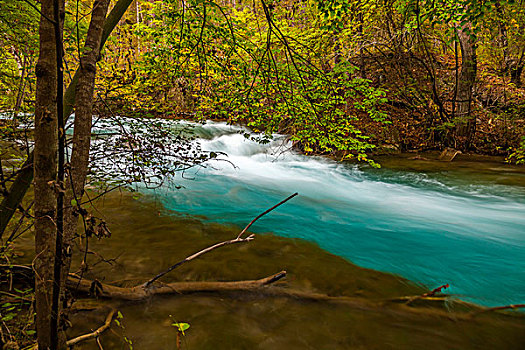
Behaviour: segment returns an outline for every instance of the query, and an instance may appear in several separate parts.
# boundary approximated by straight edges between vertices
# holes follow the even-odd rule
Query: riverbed
[[[74,327],[68,331],[68,336],[73,337],[100,326],[111,308],[121,311],[123,329],[115,326],[100,338],[104,349],[128,349],[123,337],[131,340],[134,349],[176,349],[176,333],[171,324],[176,321],[190,323],[183,342],[183,349],[417,349],[433,347],[451,349],[519,349],[525,341],[525,317],[519,312],[502,313],[488,312],[469,318],[467,313],[480,311],[474,306],[457,302],[416,302],[407,308],[402,301],[390,301],[399,297],[419,295],[428,290],[400,276],[359,267],[304,240],[280,237],[268,232],[257,234],[253,242],[223,247],[185,265],[165,276],[162,282],[189,281],[230,281],[262,278],[283,270],[287,270],[287,277],[275,287],[353,298],[351,304],[318,301],[299,298],[273,297],[263,293],[203,293],[154,297],[141,302],[97,301],[90,302],[80,299],[73,304],[73,310],[82,309],[69,315]],[[168,211],[155,197],[145,196],[135,199],[130,192],[112,193],[97,203],[97,215],[106,219],[112,230],[112,238],[90,241],[90,250],[97,253],[88,255],[91,269],[84,277],[120,286],[134,286],[144,282],[173,263],[211,244],[236,237],[241,227],[235,225],[210,222],[201,217],[192,218]],[[82,349],[98,349],[95,341],[83,343]]]

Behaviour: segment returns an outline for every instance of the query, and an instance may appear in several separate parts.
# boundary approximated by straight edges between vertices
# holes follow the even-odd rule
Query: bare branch
[[[111,323],[115,315],[116,311],[115,309],[112,309],[108,315],[107,316],[104,325],[103,325],[93,332],[91,333],[85,334],[69,340],[67,341],[67,345],[68,347],[72,347],[77,344],[84,341],[94,338],[98,340],[98,337],[104,332],[111,327]]]
[[[241,231],[237,237],[238,238],[240,238],[248,229],[254,223],[260,218],[265,215],[267,214],[276,208],[285,203],[294,197],[298,195],[298,193],[296,192],[279,203],[275,205],[259,215],[254,219]]]
[[[224,241],[211,246],[204,249],[191,255],[171,266],[166,270],[160,273],[148,281],[144,284],[144,288],[148,288],[151,284],[166,274],[170,272],[176,268],[184,263],[188,262],[197,258],[200,256],[205,254],[215,249],[228,245],[238,243],[248,242],[254,239],[254,235],[253,234],[245,238],[240,238],[238,237],[232,240]]]
[[[146,282],[143,286],[144,288],[148,288],[152,283],[181,265],[185,263],[195,259],[215,249],[231,244],[248,242],[254,239],[256,235],[252,234],[246,238],[242,238],[242,235],[247,231],[250,226],[260,218],[291,199],[299,194],[295,193],[288,197],[279,203],[268,209],[259,215],[250,222],[238,235],[235,239],[230,240],[221,242],[204,249],[195,253],[191,255],[171,266],[166,270],[158,274],[154,277]]]

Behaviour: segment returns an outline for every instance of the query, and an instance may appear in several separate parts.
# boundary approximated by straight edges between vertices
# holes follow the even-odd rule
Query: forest
[[[453,345],[458,348],[517,349],[525,343],[525,225],[525,1],[513,0],[0,0],[0,349],[184,349],[421,348]]]

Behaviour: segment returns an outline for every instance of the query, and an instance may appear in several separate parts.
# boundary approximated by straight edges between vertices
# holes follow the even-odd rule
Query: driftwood
[[[93,332],[76,337],[67,341],[67,345],[68,347],[72,347],[77,344],[84,341],[91,339],[97,339],[98,341],[98,337],[108,329],[110,328],[111,324],[112,321],[115,315],[116,311],[115,309],[112,309],[108,315],[107,316],[104,324]]]
[[[281,279],[286,276],[286,271],[282,271],[278,273],[258,280],[237,281],[229,282],[177,282],[165,284],[154,285],[147,287],[143,285],[127,288],[114,286],[102,283],[96,280],[92,281],[84,279],[79,279],[73,275],[67,280],[67,287],[72,290],[93,294],[99,297],[126,300],[142,300],[154,295],[179,294],[187,294],[201,292],[241,291],[253,291],[259,289],[264,286],[271,284]]]

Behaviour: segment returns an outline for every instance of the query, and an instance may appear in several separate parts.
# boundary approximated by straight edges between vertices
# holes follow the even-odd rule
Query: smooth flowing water
[[[135,349],[177,349],[176,332],[171,325],[174,321],[187,322],[191,325],[183,341],[183,349],[414,349],[436,348],[457,349],[520,349],[525,343],[525,313],[486,312],[471,317],[464,314],[479,309],[461,302],[415,302],[410,307],[391,300],[402,296],[419,295],[429,288],[446,283],[452,284],[451,292],[471,301],[488,305],[524,302],[525,245],[525,172],[523,168],[506,166],[498,163],[416,161],[395,157],[380,158],[383,169],[339,163],[323,158],[307,157],[293,153],[284,137],[278,135],[272,143],[262,145],[244,138],[243,129],[218,123],[194,127],[204,149],[229,154],[180,176],[153,192],[141,186],[137,188],[146,195],[138,197],[127,191],[109,193],[85,209],[105,220],[112,231],[111,239],[90,239],[87,257],[89,268],[84,277],[124,287],[139,285],[181,259],[212,244],[232,238],[257,214],[297,191],[300,195],[255,223],[250,230],[260,233],[253,242],[224,247],[180,267],[162,278],[162,282],[187,281],[229,281],[261,278],[286,269],[287,275],[277,288],[353,298],[354,303],[345,304],[266,295],[263,290],[247,293],[202,293],[149,298],[137,303],[114,300],[76,299],[69,316],[74,327],[67,331],[69,339],[102,325],[110,307],[124,314],[120,328],[115,325],[100,338],[104,349],[128,349],[124,336],[132,342]],[[20,263],[33,262],[34,238],[30,232],[16,240]],[[109,121],[95,132],[109,135],[118,131]],[[95,340],[82,343],[81,349],[100,349]],[[104,162],[111,173],[113,163],[126,161],[109,157]],[[166,127],[180,128],[171,121],[159,121]],[[365,267],[398,274],[388,274],[352,265],[349,261]],[[85,246],[83,241],[75,256],[83,256]],[[398,275],[427,286],[422,289]],[[78,257],[71,270],[79,273]]]
[[[261,278],[285,269],[288,274],[284,281],[278,283],[277,289],[292,290],[350,297],[355,302],[349,304],[265,295],[268,286],[249,293],[202,293],[153,297],[137,303],[127,301],[82,299],[75,301],[70,317],[73,327],[67,331],[70,339],[102,325],[110,307],[118,309],[125,317],[120,321],[124,328],[114,326],[100,338],[104,349],[127,349],[123,336],[132,341],[134,349],[177,349],[176,332],[171,325],[174,321],[190,323],[191,327],[184,338],[182,349],[272,349],[422,349],[433,348],[456,349],[520,349],[525,343],[525,315],[519,312],[507,313],[486,312],[470,318],[465,313],[477,310],[474,306],[458,302],[416,302],[410,307],[389,300],[396,297],[423,294],[424,290],[397,276],[358,267],[304,240],[279,237],[271,234],[259,234],[253,242],[224,247],[180,267],[162,278],[162,282],[189,281],[229,281]],[[110,239],[90,240],[90,250],[97,253],[88,255],[90,269],[84,277],[122,286],[139,285],[185,256],[217,242],[235,237],[239,231],[239,226],[213,223],[194,218],[172,215],[150,196],[133,199],[131,193],[113,193],[96,202],[96,214],[105,218],[113,233]],[[100,350],[94,340],[82,344],[81,349]],[[72,270],[78,271],[78,263]]]
[[[187,171],[172,184],[185,186],[183,191],[167,184],[156,191],[164,206],[178,215],[203,216],[207,221],[243,226],[260,212],[295,192],[299,192],[299,196],[262,219],[251,228],[255,232],[272,232],[280,236],[300,238],[317,243],[322,248],[364,267],[397,274],[431,288],[447,283],[451,285],[450,292],[463,299],[489,306],[525,302],[525,173],[519,168],[504,167],[495,163],[489,166],[478,167],[463,163],[426,162],[429,172],[383,169],[339,163],[325,158],[303,156],[292,152],[284,137],[277,136],[272,142],[262,145],[244,137],[241,128],[219,123],[209,123],[195,129],[204,150],[227,153],[204,167]],[[405,165],[419,161],[405,161]]]

